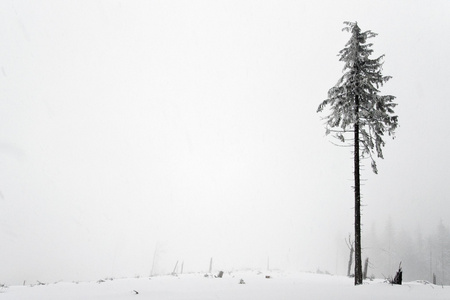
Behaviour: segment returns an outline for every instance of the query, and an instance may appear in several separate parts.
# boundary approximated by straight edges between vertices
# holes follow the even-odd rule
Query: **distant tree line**
[[[365,233],[366,238],[363,247],[364,256],[370,258],[370,264],[368,273],[374,275],[379,278],[387,278],[393,276],[398,268],[400,262],[403,264],[403,281],[424,280],[431,282],[435,279],[436,284],[443,285],[450,285],[450,228],[441,221],[440,221],[433,232],[427,235],[423,235],[419,229],[413,232],[404,230],[398,230],[390,219],[384,228],[381,232],[376,232],[375,228],[368,229]]]

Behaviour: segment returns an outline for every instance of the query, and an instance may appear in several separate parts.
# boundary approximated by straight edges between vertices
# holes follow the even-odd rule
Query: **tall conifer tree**
[[[370,157],[373,173],[378,173],[374,156],[375,152],[378,158],[383,158],[382,148],[385,144],[384,137],[385,133],[393,137],[398,124],[398,119],[393,110],[396,105],[393,101],[396,97],[389,95],[379,96],[379,88],[392,77],[381,75],[384,55],[374,59],[369,58],[373,51],[371,43],[367,43],[368,39],[377,35],[370,31],[362,32],[357,23],[344,22],[345,26],[343,30],[351,33],[351,37],[343,49],[339,52],[340,60],[344,62],[343,76],[338,80],[337,84],[328,91],[328,98],[319,105],[317,112],[322,112],[325,107],[329,107],[329,113],[325,118],[326,134],[333,134],[341,143],[349,143],[353,146],[354,168],[355,238],[355,285],[362,284],[363,277],[362,272],[361,245],[361,216],[360,211],[361,203],[360,180],[360,158]]]

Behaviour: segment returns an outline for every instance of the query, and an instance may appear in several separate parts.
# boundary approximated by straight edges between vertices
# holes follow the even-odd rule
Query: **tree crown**
[[[386,132],[389,136],[395,137],[395,130],[398,126],[398,118],[394,113],[394,109],[397,104],[392,101],[396,98],[391,95],[379,95],[380,89],[391,77],[382,75],[382,68],[384,55],[374,59],[369,58],[373,51],[371,43],[366,42],[377,35],[371,31],[362,32],[356,22],[344,22],[345,26],[343,30],[351,33],[351,37],[343,49],[339,52],[340,60],[344,62],[343,74],[335,85],[328,92],[328,97],[319,106],[316,112],[322,112],[328,105],[330,112],[325,118],[326,131],[327,135],[331,133],[343,143],[347,142],[343,134],[355,131],[355,124],[359,130],[361,153],[362,157],[370,156],[372,169],[377,174],[377,166],[372,155],[376,153],[379,158],[383,158],[382,147],[386,146],[383,138]]]

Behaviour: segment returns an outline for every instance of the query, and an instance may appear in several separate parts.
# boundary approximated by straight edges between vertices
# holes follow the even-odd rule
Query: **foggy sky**
[[[347,255],[340,255],[338,246],[353,229],[352,159],[350,149],[332,146],[316,109],[341,75],[343,65],[336,56],[351,36],[341,31],[344,21],[358,21],[360,28],[380,34],[372,40],[375,56],[385,54],[384,74],[393,76],[381,92],[397,96],[399,123],[396,140],[386,139],[385,160],[378,160],[379,175],[372,175],[369,165],[363,173],[363,224],[382,228],[389,217],[401,228],[428,231],[435,228],[440,220],[449,225],[449,164],[448,147],[450,105],[448,100],[450,5],[449,1],[303,1],[1,1],[0,6],[0,208],[0,282],[94,280],[106,277],[149,276],[155,255],[154,273],[170,273],[177,261],[184,261],[185,271],[208,271],[210,257],[214,258],[214,269],[266,268],[268,257],[272,268],[307,270],[324,269],[344,274]]]

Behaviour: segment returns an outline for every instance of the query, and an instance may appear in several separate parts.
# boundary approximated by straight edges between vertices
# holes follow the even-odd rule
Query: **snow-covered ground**
[[[44,300],[99,299],[123,300],[130,299],[156,299],[161,300],[194,299],[198,300],[205,299],[256,299],[260,300],[269,299],[281,299],[285,300],[294,299],[343,299],[347,300],[382,299],[408,300],[419,299],[450,299],[450,287],[446,286],[443,287],[421,282],[407,282],[400,286],[394,286],[379,280],[369,281],[361,286],[354,286],[352,279],[347,277],[304,273],[257,272],[235,272],[223,274],[223,278],[206,277],[202,274],[186,274],[175,276],[161,276],[149,278],[118,279],[83,283],[67,283],[63,282],[45,285],[25,286],[12,286],[1,290],[0,299],[40,299]],[[240,284],[241,278],[246,284]]]

